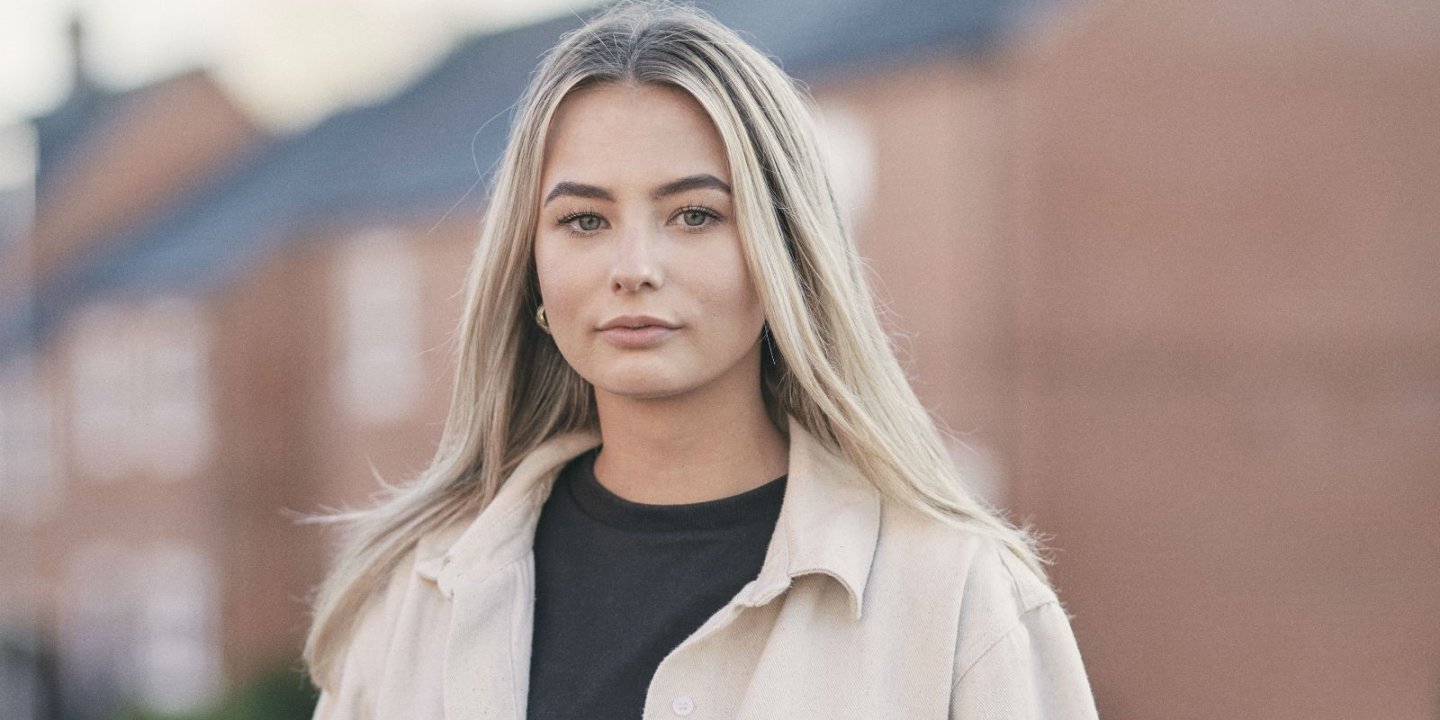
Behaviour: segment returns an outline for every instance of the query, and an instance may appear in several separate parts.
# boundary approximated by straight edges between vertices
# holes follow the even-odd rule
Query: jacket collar
[[[881,502],[878,490],[848,462],[827,448],[792,417],[789,421],[789,453],[787,485],[779,519],[757,581],[738,598],[742,605],[761,606],[786,590],[794,578],[809,574],[824,574],[839,583],[848,594],[853,615],[858,619],[862,614],[865,590],[876,548],[880,524]]]
[[[789,421],[789,451],[786,489],[779,518],[758,578],[737,596],[738,603],[752,607],[766,604],[788,588],[795,577],[820,573],[833,579],[847,591],[853,616],[861,617],[866,586],[878,538],[881,502],[878,491],[849,463],[823,445],[792,417]],[[596,433],[568,433],[549,438],[528,455],[504,482],[493,501],[467,525],[458,524],[424,537],[419,543],[416,573],[435,582],[445,597],[452,597],[456,583],[479,581],[512,562],[530,556],[540,511],[560,470],[572,459],[600,444]]]

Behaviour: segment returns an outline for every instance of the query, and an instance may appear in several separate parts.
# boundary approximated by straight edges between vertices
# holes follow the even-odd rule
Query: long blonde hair
[[[539,294],[533,255],[545,137],[553,112],[571,90],[596,83],[652,83],[679,87],[700,102],[722,137],[731,170],[741,245],[770,329],[770,351],[762,353],[762,388],[772,420],[783,430],[787,415],[841,455],[893,501],[998,540],[1044,579],[1044,564],[1032,535],[1011,525],[962,488],[933,419],[914,395],[877,316],[856,249],[841,220],[817,145],[809,100],[787,75],[738,35],[698,10],[663,2],[629,2],[610,8],[562,40],[543,61],[521,101],[497,175],[466,286],[464,312],[458,331],[458,369],[440,446],[426,471],[370,510],[331,517],[352,524],[355,540],[318,590],[304,657],[319,684],[331,677],[359,613],[423,535],[482,510],[524,456],[556,433],[599,428],[592,390],[533,321]]]

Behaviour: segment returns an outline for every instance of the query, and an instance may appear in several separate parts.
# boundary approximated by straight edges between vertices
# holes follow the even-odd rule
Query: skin
[[[611,491],[630,501],[653,504],[693,503],[731,496],[757,487],[786,473],[787,441],[766,415],[760,388],[760,334],[765,317],[743,257],[731,193],[731,176],[720,136],[699,103],[679,89],[653,85],[607,84],[574,91],[558,107],[547,137],[535,249],[540,288],[554,342],[571,366],[594,386],[603,446],[595,465],[596,478]],[[599,327],[619,316],[648,315],[676,327],[644,347],[629,347]]]

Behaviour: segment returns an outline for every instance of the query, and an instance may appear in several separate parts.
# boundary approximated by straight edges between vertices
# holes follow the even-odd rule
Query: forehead
[[[639,177],[664,180],[706,172],[730,183],[729,169],[721,137],[701,105],[688,93],[675,87],[651,84],[608,83],[572,91],[557,107],[546,138],[543,172],[547,182],[562,180],[616,183]]]

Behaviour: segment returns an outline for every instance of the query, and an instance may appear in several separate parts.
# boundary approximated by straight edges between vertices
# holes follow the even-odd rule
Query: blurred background
[[[801,79],[815,96],[837,182],[904,361],[924,402],[955,435],[954,453],[976,491],[1045,534],[1103,718],[1438,719],[1440,704],[1440,5],[1430,0],[913,0],[702,1]],[[378,476],[398,483],[424,467],[438,440],[451,372],[447,345],[489,178],[518,95],[541,53],[594,8],[595,2],[470,0],[6,0],[0,21],[0,718],[306,718],[314,696],[298,669],[308,595],[334,551],[334,540],[294,515],[368,503]]]

